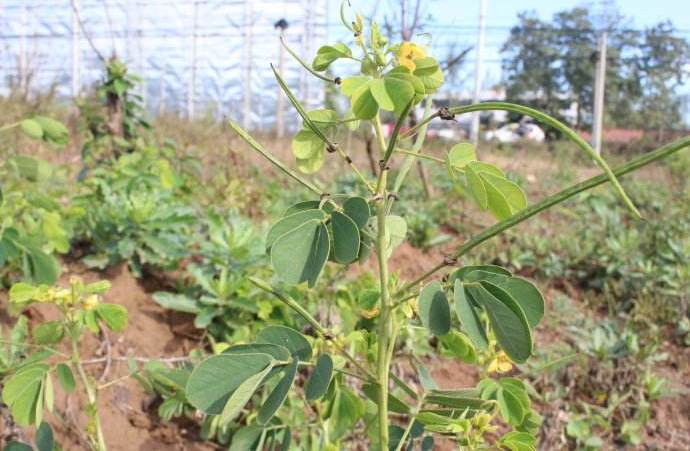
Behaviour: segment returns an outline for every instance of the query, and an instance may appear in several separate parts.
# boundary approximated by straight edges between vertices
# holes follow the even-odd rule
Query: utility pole
[[[197,53],[198,23],[199,5],[197,1],[195,0],[193,4],[193,21],[192,36],[190,60],[190,77],[188,82],[187,97],[187,115],[188,119],[193,119],[195,114],[196,81],[197,69]]]
[[[603,31],[598,44],[598,58],[596,66],[594,101],[594,112],[592,135],[592,145],[597,154],[601,154],[601,146],[603,126],[604,104],[605,79],[606,69],[607,31]]]
[[[79,0],[73,0],[72,23],[71,29],[72,37],[72,72],[71,76],[72,88],[72,95],[75,99],[79,96],[81,85],[80,75],[81,39],[79,23]]]
[[[482,83],[482,63],[485,35],[485,19],[487,3],[487,0],[480,0],[479,25],[476,54],[474,89],[472,103],[479,103]],[[479,140],[480,112],[473,112],[472,117],[470,135],[472,142],[476,145]]]

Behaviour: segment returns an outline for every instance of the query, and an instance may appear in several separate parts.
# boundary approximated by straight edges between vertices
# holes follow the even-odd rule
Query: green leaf
[[[489,409],[492,403],[480,398],[476,390],[468,389],[463,389],[459,390],[434,390],[425,396],[425,402],[436,404],[446,407],[463,410],[467,409],[474,410]]]
[[[511,359],[521,364],[532,354],[532,337],[530,328],[524,313],[518,303],[506,292],[490,282],[483,281],[475,284],[466,284],[465,288],[475,301],[482,305],[486,311],[492,328],[500,345]]]
[[[33,448],[29,445],[24,443],[13,441],[11,442],[10,442],[4,447],[3,451],[33,451]]]
[[[311,174],[316,172],[323,166],[325,159],[325,152],[318,152],[310,158],[302,159],[296,159],[296,165],[300,171],[306,174]]]
[[[478,313],[468,298],[466,292],[460,279],[456,279],[454,286],[454,301],[456,312],[464,332],[465,332],[476,347],[485,350],[488,348],[488,341],[485,330]]]
[[[444,335],[450,331],[450,309],[447,298],[443,290],[440,282],[435,281],[426,285],[421,291],[419,298],[419,314],[422,322],[434,335],[439,336]]]
[[[349,217],[335,210],[331,216],[331,221],[333,233],[333,242],[335,259],[338,263],[347,264],[356,260],[359,252],[360,244],[360,237],[359,230],[356,223]]]
[[[326,214],[323,210],[317,209],[309,209],[296,212],[285,216],[275,223],[269,230],[266,240],[266,248],[269,249],[275,242],[280,237],[302,225],[311,220],[315,220],[324,221],[326,218]]]
[[[469,338],[465,334],[452,330],[449,333],[439,338],[444,348],[454,356],[462,360],[467,363],[476,363],[477,357],[475,347]]]
[[[343,210],[346,215],[353,220],[360,230],[364,228],[367,224],[371,215],[371,213],[368,202],[363,197],[355,196],[347,199],[343,204]]]
[[[186,395],[189,402],[195,407],[208,414],[216,415],[221,413],[232,393],[244,382],[251,377],[269,368],[273,359],[271,355],[260,353],[254,354],[244,354],[234,355],[222,354],[209,357],[196,366],[189,377],[186,387]]]
[[[41,292],[41,289],[30,284],[22,282],[13,284],[9,291],[9,299],[10,303],[14,303],[21,304],[26,303],[35,299],[37,295]]]
[[[28,426],[37,422],[37,407],[42,404],[42,391],[44,379],[49,369],[49,365],[37,363],[24,368],[17,372],[6,381],[3,388],[2,395],[3,402],[8,405],[15,420],[20,426]]]
[[[76,384],[71,368],[67,364],[63,363],[59,363],[56,367],[56,372],[60,385],[65,392],[69,394],[73,392],[76,386]]]
[[[381,109],[394,112],[398,117],[403,112],[415,95],[415,90],[411,83],[394,76],[392,77],[387,76],[382,79],[374,79],[370,85],[370,90],[372,95]]]
[[[32,280],[36,283],[49,285],[53,285],[57,280],[61,272],[60,267],[56,259],[37,248],[33,247],[28,247],[26,248],[30,264],[30,275]]]
[[[346,96],[350,97],[361,87],[367,84],[371,79],[371,77],[360,75],[349,77],[344,79],[341,84],[341,93]]]
[[[269,363],[263,370],[258,373],[254,374],[242,382],[231,394],[220,415],[219,422],[222,425],[227,425],[234,420],[244,407],[249,401],[263,381],[266,376],[273,368],[273,364]]]
[[[353,93],[351,97],[351,108],[353,113],[356,118],[364,120],[370,120],[374,118],[378,112],[379,106],[370,89],[373,80],[369,80],[357,88]]]
[[[425,58],[421,58],[414,61],[416,66],[412,74],[421,81],[425,88],[426,93],[430,94],[434,92],[444,84],[444,75],[439,66],[437,61],[430,57]]]
[[[432,75],[439,71],[440,67],[438,61],[432,57],[422,57],[414,60],[415,66],[413,73],[419,76],[428,75]]]
[[[497,393],[497,400],[500,414],[505,421],[512,425],[519,425],[522,421],[526,412],[520,400],[510,391],[503,388],[500,388]]]
[[[36,432],[36,437],[35,441],[36,443],[37,451],[53,451],[55,446],[54,437],[52,429],[49,424],[42,421]]]
[[[534,328],[543,318],[545,310],[545,303],[543,297],[537,288],[530,282],[525,279],[517,277],[510,277],[499,283],[498,286],[510,294],[520,305],[526,317],[530,327]]]
[[[283,217],[289,216],[295,213],[306,210],[319,209],[320,201],[304,201],[298,203],[291,206],[283,213]]]
[[[388,397],[388,407],[391,412],[402,414],[408,414],[410,411],[410,407],[403,401],[398,398],[389,392]],[[379,388],[376,384],[367,383],[362,386],[362,390],[367,397],[375,403],[378,403],[379,397]]]
[[[286,366],[284,375],[267,398],[260,409],[257,416],[257,422],[263,425],[268,423],[275,413],[283,404],[294,381],[298,366],[298,361],[295,359],[292,363]]]
[[[266,343],[281,346],[289,350],[290,354],[301,361],[310,361],[312,354],[312,350],[311,346],[304,336],[292,328],[280,325],[269,325],[261,330],[256,339],[257,343]]]
[[[311,159],[315,157],[317,153],[322,153],[325,149],[325,144],[321,138],[309,129],[302,129],[296,134],[294,136],[292,140],[292,151],[294,156],[299,159]]]
[[[255,449],[254,446],[263,432],[263,427],[256,425],[249,425],[238,430],[233,435],[231,444],[228,451],[251,451]]]
[[[20,122],[20,127],[23,133],[27,136],[33,139],[42,139],[43,135],[43,130],[40,124],[36,121],[32,119],[25,119]]]
[[[333,361],[329,354],[321,354],[317,360],[316,364],[306,385],[305,391],[306,399],[309,401],[314,401],[324,396],[331,381],[333,370]]]
[[[331,46],[323,46],[319,48],[315,57],[312,63],[312,68],[316,71],[325,71],[335,60],[342,58],[351,58],[352,54],[350,49],[346,44],[338,43]]]
[[[462,142],[457,144],[450,149],[448,153],[448,159],[450,163],[453,167],[459,168],[463,168],[469,163],[476,160],[476,153],[474,145],[470,143],[466,142]]]
[[[488,208],[497,219],[502,220],[508,217],[526,207],[526,197],[518,185],[506,179],[488,173],[480,172],[480,176],[483,182],[487,193],[488,203]]]
[[[487,191],[482,180],[472,164],[468,164],[466,167],[466,175],[468,186],[468,188],[474,199],[481,209],[484,210],[488,208],[488,196]]]
[[[450,280],[453,281],[459,279],[465,282],[470,273],[476,271],[482,271],[510,277],[511,273],[507,270],[499,266],[495,265],[468,265],[460,268],[452,274],[451,273]]]
[[[386,258],[389,258],[393,251],[404,241],[407,231],[407,223],[402,217],[395,215],[389,215],[385,217],[386,225],[386,234],[385,239],[386,247],[385,245],[386,253],[385,251]]]
[[[64,335],[64,329],[62,323],[58,321],[50,321],[48,322],[42,323],[34,327],[32,331],[32,338],[35,343],[41,345],[54,344],[60,341]]]
[[[107,326],[111,330],[117,332],[121,332],[127,327],[128,321],[128,314],[126,309],[123,305],[108,303],[100,303],[95,307],[95,311],[98,316]]]
[[[291,284],[297,284],[307,281],[309,288],[314,286],[324,267],[329,255],[330,245],[327,228],[320,220],[313,219],[306,222],[300,226],[280,236],[271,247],[271,263],[277,274],[284,282]]]
[[[53,144],[60,146],[64,146],[69,140],[69,130],[60,122],[51,118],[43,116],[35,116],[33,119],[40,125],[43,131],[43,139]]]
[[[500,440],[501,445],[511,451],[535,451],[536,439],[537,438],[525,432],[512,431],[502,436]]]
[[[223,351],[222,354],[228,354],[232,355],[243,354],[251,354],[262,353],[271,355],[275,359],[279,361],[286,361],[290,359],[292,353],[285,347],[280,345],[268,343],[253,343],[251,344],[243,344],[231,346]]]
[[[172,293],[168,292],[155,292],[153,296],[154,301],[162,307],[166,309],[193,314],[199,313],[200,309],[196,299],[191,298],[183,294]]]
[[[342,386],[337,392],[334,402],[334,405],[330,421],[332,425],[332,434],[331,438],[335,440],[349,433],[357,422],[365,414],[365,406],[363,400],[356,395],[352,391]]]

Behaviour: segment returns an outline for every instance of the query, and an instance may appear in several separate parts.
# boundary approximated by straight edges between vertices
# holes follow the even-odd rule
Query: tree
[[[621,14],[610,15],[605,23],[596,28],[590,12],[582,7],[556,13],[551,22],[542,21],[534,12],[524,12],[518,15],[518,24],[511,29],[509,37],[502,49],[507,95],[509,99],[544,109],[559,117],[559,111],[574,103],[576,107],[573,122],[576,128],[590,126],[593,107],[593,91],[597,44],[601,31],[605,30],[608,34],[606,89],[606,123],[615,126],[632,126],[661,129],[670,122],[676,127],[681,124],[680,101],[674,98],[674,91],[685,81],[683,69],[688,62],[688,42],[676,36],[676,31],[670,22],[664,22],[643,31],[631,29]]]

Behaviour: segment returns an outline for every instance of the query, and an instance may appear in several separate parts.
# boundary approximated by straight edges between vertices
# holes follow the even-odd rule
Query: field
[[[149,120],[135,94],[136,81],[118,61],[110,61],[104,82],[72,107],[46,96],[1,98],[0,355],[0,443],[7,449],[71,450],[344,449],[690,449],[690,322],[687,312],[690,276],[690,156],[687,137],[652,152],[603,150],[603,162],[577,134],[550,117],[520,105],[497,103],[426,112],[408,128],[401,127],[414,103],[429,96],[444,81],[437,62],[406,42],[394,51],[399,66],[383,75],[387,62],[376,63],[373,81],[362,75],[341,81],[353,107],[342,117],[332,109],[305,112],[276,72],[276,78],[304,122],[296,137],[252,136],[231,121],[202,118],[191,121],[168,113]],[[426,121],[481,109],[500,109],[533,116],[562,134],[544,144],[461,143],[423,139]],[[323,47],[309,71],[322,71],[350,49]],[[371,55],[383,48],[372,30]],[[381,116],[393,125],[391,133],[381,132]]]

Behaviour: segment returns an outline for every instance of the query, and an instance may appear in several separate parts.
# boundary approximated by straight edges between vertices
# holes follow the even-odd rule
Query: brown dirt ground
[[[103,383],[128,375],[127,362],[122,359],[130,356],[148,358],[183,356],[195,346],[194,342],[173,332],[172,317],[152,300],[151,296],[129,272],[126,265],[120,265],[101,274],[83,269],[77,265],[71,265],[60,280],[65,284],[70,276],[77,275],[89,282],[104,278],[111,281],[112,287],[105,297],[105,301],[121,304],[129,311],[129,325],[123,334],[109,333],[110,350],[91,334],[86,334],[80,349],[83,360],[98,359],[110,355],[112,361],[108,369],[104,363],[88,364],[87,371]],[[197,437],[197,428],[190,422],[164,423],[157,417],[155,400],[145,393],[139,383],[131,378],[101,391],[98,403],[106,441],[112,451],[204,450],[217,449],[213,445],[200,442]],[[57,438],[65,450],[89,449],[82,432],[86,421],[84,396],[73,395],[66,398],[58,388],[56,392],[56,412],[60,413],[47,419],[54,426]],[[36,306],[27,311],[31,323],[55,318],[56,312],[50,310],[50,306]],[[6,296],[0,299],[0,311],[6,310]],[[2,316],[3,324],[10,318]]]

